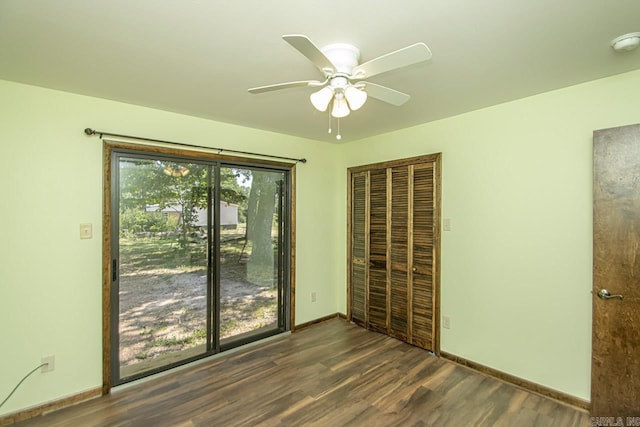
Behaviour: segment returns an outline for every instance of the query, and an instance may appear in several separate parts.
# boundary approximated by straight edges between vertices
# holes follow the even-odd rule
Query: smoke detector
[[[630,51],[636,49],[640,44],[640,32],[634,32],[626,34],[617,37],[611,41],[611,45],[614,50],[618,52],[626,51]]]

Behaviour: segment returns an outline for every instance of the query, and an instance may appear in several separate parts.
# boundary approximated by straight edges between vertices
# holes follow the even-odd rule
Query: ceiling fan
[[[324,80],[307,80],[268,85],[247,89],[250,93],[255,94],[296,87],[311,87],[320,89],[310,95],[310,101],[316,109],[323,112],[332,104],[331,116],[339,119],[362,107],[369,96],[399,107],[410,99],[410,95],[364,80],[377,75],[429,60],[432,55],[425,43],[417,43],[360,64],[360,52],[357,47],[344,43],[337,43],[319,48],[305,35],[284,35],[283,39],[310,60],[323,74]],[[337,139],[341,139],[338,131]]]

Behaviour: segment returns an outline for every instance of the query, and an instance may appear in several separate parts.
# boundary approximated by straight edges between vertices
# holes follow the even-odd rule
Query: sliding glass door
[[[115,385],[287,330],[289,241],[288,234],[288,171],[240,164],[224,164],[220,162],[123,150],[112,153],[111,176],[111,251],[113,276],[110,289],[111,311],[111,382]]]
[[[240,227],[233,223],[237,206],[223,202],[220,207],[220,337],[222,345],[232,345],[258,332],[266,332],[278,329],[283,318],[280,289],[284,242],[281,234],[284,218],[282,208],[285,173],[281,171],[223,167],[221,171],[221,198],[231,200],[235,194],[242,193],[246,202],[243,206]]]

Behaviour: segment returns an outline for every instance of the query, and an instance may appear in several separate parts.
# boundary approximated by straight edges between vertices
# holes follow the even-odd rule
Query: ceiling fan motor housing
[[[360,56],[360,52],[358,48],[352,45],[344,43],[336,43],[325,46],[321,50],[323,54],[330,60],[335,67],[335,72],[341,74],[351,75],[352,70],[359,64]],[[327,76],[329,76],[335,73],[330,71]]]

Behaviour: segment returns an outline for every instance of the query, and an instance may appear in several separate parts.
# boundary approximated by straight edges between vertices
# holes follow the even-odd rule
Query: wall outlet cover
[[[43,356],[41,359],[41,364],[45,364],[47,365],[41,367],[41,371],[42,373],[51,372],[55,370],[55,356],[51,355],[47,356]]]
[[[450,329],[451,325],[451,320],[449,316],[443,316],[443,328],[446,329]]]

